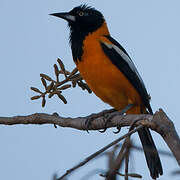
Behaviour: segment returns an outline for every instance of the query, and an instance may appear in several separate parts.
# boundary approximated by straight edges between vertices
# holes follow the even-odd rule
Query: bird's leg
[[[108,114],[116,111],[114,108],[113,109],[105,110],[99,113],[95,114],[91,114],[87,119],[85,122],[86,131],[88,132],[88,130],[91,125],[92,121],[96,119],[97,118],[101,117],[102,115],[104,117]]]
[[[133,104],[128,104],[125,108],[120,111],[121,112],[118,111],[114,113],[109,115],[110,114],[106,114],[105,127],[102,131],[100,131],[98,132],[104,133],[107,129],[107,125],[111,120],[114,116],[119,115],[123,115],[130,109],[135,105]],[[115,133],[115,134],[120,132],[121,129],[122,128],[117,126],[118,131],[113,133]]]

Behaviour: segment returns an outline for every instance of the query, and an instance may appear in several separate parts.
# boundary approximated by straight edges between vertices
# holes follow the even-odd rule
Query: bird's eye
[[[79,16],[84,16],[84,12],[82,11],[80,11],[79,14]]]

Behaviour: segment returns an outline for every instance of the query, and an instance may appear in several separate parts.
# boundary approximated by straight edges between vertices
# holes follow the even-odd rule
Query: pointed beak
[[[54,13],[49,15],[55,16],[66,20],[69,22],[72,21],[70,22],[75,22],[76,18],[75,20],[75,16],[71,15],[68,13]]]

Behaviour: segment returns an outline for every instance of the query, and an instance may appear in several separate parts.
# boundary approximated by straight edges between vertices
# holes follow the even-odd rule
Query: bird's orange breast
[[[110,59],[106,56],[101,47],[100,42],[103,41],[110,43],[104,36],[100,36],[96,33],[92,34],[86,37],[83,44],[83,54],[80,62],[78,60],[76,64],[82,76],[89,86],[94,93],[101,99],[116,109],[121,110],[131,103],[136,104],[135,107],[128,111],[128,113],[136,114],[140,113],[141,98],[135,89],[132,85],[119,69],[113,64]]]

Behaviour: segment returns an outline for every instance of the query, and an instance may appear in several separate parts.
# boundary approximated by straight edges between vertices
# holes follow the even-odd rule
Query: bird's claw
[[[90,116],[92,117],[88,117],[85,122],[85,129],[87,132],[88,134],[89,132],[89,127],[90,129],[92,122],[99,116],[97,114],[93,114],[93,115]]]
[[[107,126],[110,121],[111,123],[111,119],[116,115],[110,114],[105,114],[104,116],[105,126],[104,124],[104,129],[103,130],[99,130],[100,133],[104,133],[107,129]]]
[[[117,131],[113,131],[114,134],[118,134],[121,130],[121,127],[119,126],[115,127],[117,128]]]

